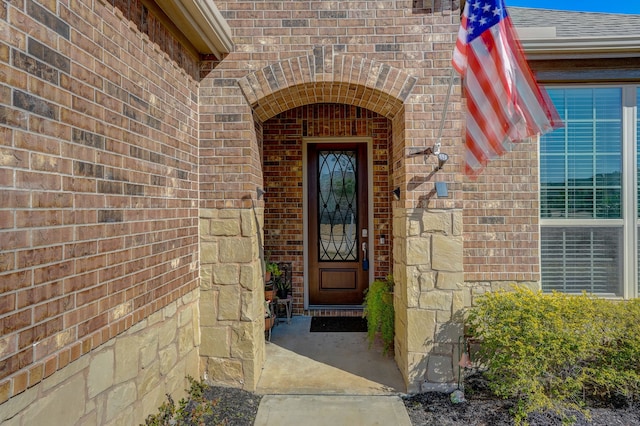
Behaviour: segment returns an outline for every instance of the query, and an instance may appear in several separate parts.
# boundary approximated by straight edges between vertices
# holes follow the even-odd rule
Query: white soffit
[[[605,58],[636,57],[640,56],[640,37],[636,35],[630,36],[580,37],[556,37],[556,27],[529,27],[516,29],[523,47],[528,57],[533,59],[560,58]]]
[[[233,49],[233,45],[230,28],[212,0],[155,0],[157,4],[200,53],[205,54],[214,54],[219,60]]]

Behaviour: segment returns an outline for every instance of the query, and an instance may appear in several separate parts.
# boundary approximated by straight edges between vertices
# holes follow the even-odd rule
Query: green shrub
[[[383,354],[387,354],[392,351],[393,346],[395,329],[394,328],[393,288],[394,284],[393,278],[390,274],[385,280],[377,280],[372,283],[366,291],[365,295],[363,315],[367,320],[367,328],[369,347],[371,347],[377,334],[380,333],[383,343]]]
[[[188,397],[180,400],[177,407],[171,396],[167,393],[167,401],[160,406],[157,414],[149,415],[145,420],[145,426],[182,426],[201,425],[205,424],[205,418],[213,413],[213,406],[215,406],[215,401],[209,401],[204,394],[208,387],[205,383],[199,382],[191,377],[187,377],[190,384],[188,392]]]
[[[515,413],[517,423],[522,422],[530,412],[541,410],[552,410],[562,415],[572,409],[583,409],[585,396],[600,396],[622,395],[629,397],[637,393],[640,383],[640,332],[637,326],[640,320],[640,302],[636,300],[627,302],[606,300],[586,295],[546,294],[518,287],[512,292],[495,292],[484,295],[468,313],[466,324],[469,335],[481,342],[475,359],[484,370],[491,390],[500,397],[518,400]]]
[[[640,389],[640,332],[640,299],[634,299],[629,301],[616,303],[610,302],[614,309],[608,309],[604,314],[600,326],[604,328],[606,332],[598,351],[595,355],[594,360],[587,368],[590,380],[588,384],[588,393],[597,396],[606,396],[619,395],[628,398],[635,397]]]

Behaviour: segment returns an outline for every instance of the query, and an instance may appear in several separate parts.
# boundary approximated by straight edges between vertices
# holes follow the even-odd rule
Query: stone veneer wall
[[[450,390],[455,384],[457,373],[457,360],[459,338],[463,333],[460,315],[463,308],[471,305],[472,290],[464,284],[462,257],[462,212],[458,210],[393,209],[394,251],[394,275],[396,282],[394,301],[396,316],[395,358],[408,386],[408,392],[432,390]]]
[[[201,266],[201,292],[200,303],[202,343],[200,349],[200,367],[209,381],[255,390],[265,355],[264,322],[264,272],[260,253],[263,218],[263,208],[245,209],[200,209]]]
[[[198,290],[194,290],[138,323],[125,332],[94,349],[91,353],[64,367],[34,386],[0,406],[0,424],[26,426],[41,425],[134,425],[143,423],[147,415],[158,412],[159,406],[166,401],[166,393],[170,394],[176,402],[185,395],[185,391],[188,387],[187,376],[198,377],[198,353],[197,348],[199,337],[198,316]]]
[[[477,281],[465,281],[464,245],[465,217],[463,210],[404,209],[395,207],[393,213],[394,253],[394,275],[395,281],[394,302],[396,320],[395,358],[408,386],[408,392],[429,391],[433,390],[450,391],[455,388],[458,375],[461,338],[464,332],[462,315],[465,309],[473,306],[475,299],[488,291],[509,290],[516,281],[495,280]],[[539,290],[539,280],[518,280],[516,284]]]

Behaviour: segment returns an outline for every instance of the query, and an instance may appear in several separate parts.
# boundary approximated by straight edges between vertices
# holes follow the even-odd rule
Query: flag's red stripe
[[[514,135],[520,135],[522,125],[518,118],[521,112],[518,104],[515,84],[515,80],[510,72],[512,65],[511,58],[502,38],[500,32],[496,32],[489,30],[483,34],[482,39],[491,57],[487,67],[495,67],[494,85],[496,89],[501,89],[503,94],[500,98],[494,97],[490,101],[497,106],[504,105],[506,112],[505,116],[500,117],[501,123],[503,123],[505,133],[501,139],[509,135],[512,140]]]
[[[501,124],[493,118],[493,114],[489,114],[488,118],[477,104],[474,97],[469,97],[467,101],[467,107],[469,112],[469,116],[472,117],[477,124],[488,143],[492,147],[494,152],[498,155],[503,155],[505,152],[504,148],[501,143],[505,136],[503,129],[499,125],[496,129],[493,124]]]
[[[468,83],[474,85],[470,87],[469,93],[487,114],[491,113],[493,119],[502,126],[503,130],[507,128],[509,120],[502,107],[500,101],[500,97],[496,92],[491,81],[494,79],[494,73],[486,74],[491,71],[482,67],[483,60],[476,57],[475,51],[468,56],[469,64],[469,68],[473,71],[469,78],[473,80]]]
[[[488,61],[482,57],[477,56],[478,51],[472,49],[468,57],[469,63],[469,68],[475,72],[469,74],[469,84],[474,84],[474,77],[479,83],[479,89],[471,89],[472,96],[468,97],[477,105],[472,105],[467,117],[473,117],[478,123],[493,149],[499,155],[505,154],[505,150],[502,143],[512,127],[516,125],[507,113],[510,109],[509,104],[510,95],[508,85],[500,72],[494,68],[496,61]],[[490,55],[497,50],[493,46],[488,46],[487,51]],[[482,39],[485,46],[492,44],[492,39]],[[494,126],[495,131],[491,131],[491,126]],[[484,56],[484,52],[479,52]]]

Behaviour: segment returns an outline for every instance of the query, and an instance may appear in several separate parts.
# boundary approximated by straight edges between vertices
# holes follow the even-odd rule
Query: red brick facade
[[[450,60],[458,25],[458,0],[392,1],[215,1],[232,30],[235,49],[223,60],[199,55],[158,7],[148,0],[48,2],[22,0],[1,3],[0,20],[4,30],[0,46],[0,381],[0,403],[28,389],[189,293],[199,291],[204,354],[200,361],[222,376],[253,387],[264,360],[261,249],[271,252],[272,260],[293,262],[295,313],[303,313],[302,169],[302,137],[364,136],[373,139],[374,268],[379,279],[398,267],[397,322],[404,324],[395,355],[410,389],[428,379],[445,383],[451,374],[428,378],[425,365],[439,328],[451,330],[450,315],[472,297],[462,281],[538,281],[537,145],[521,144],[512,154],[491,165],[477,181],[468,181],[459,173],[463,149],[459,80],[455,82],[442,137],[442,150],[451,156],[443,170],[435,171],[435,159],[408,155],[436,143],[451,74]],[[451,364],[457,337],[448,336],[431,365]],[[435,197],[434,181],[448,182],[450,198]],[[246,253],[226,253],[224,247],[246,247]],[[391,190],[401,189],[401,201],[392,201]],[[266,189],[264,198],[258,198],[257,188]]]
[[[113,5],[99,2],[42,3],[28,0],[2,3],[0,15],[5,31],[0,50],[0,66],[2,75],[0,117],[0,311],[0,402],[24,391],[198,286],[197,160],[198,156],[197,119],[198,58],[178,41],[155,12],[138,1]]]
[[[491,163],[475,181],[467,181],[463,186],[464,210],[464,255],[465,281],[472,282],[481,281],[485,282],[508,281],[515,282],[540,281],[539,235],[539,192],[538,169],[538,145],[536,141],[517,144],[512,152],[500,159]]]

